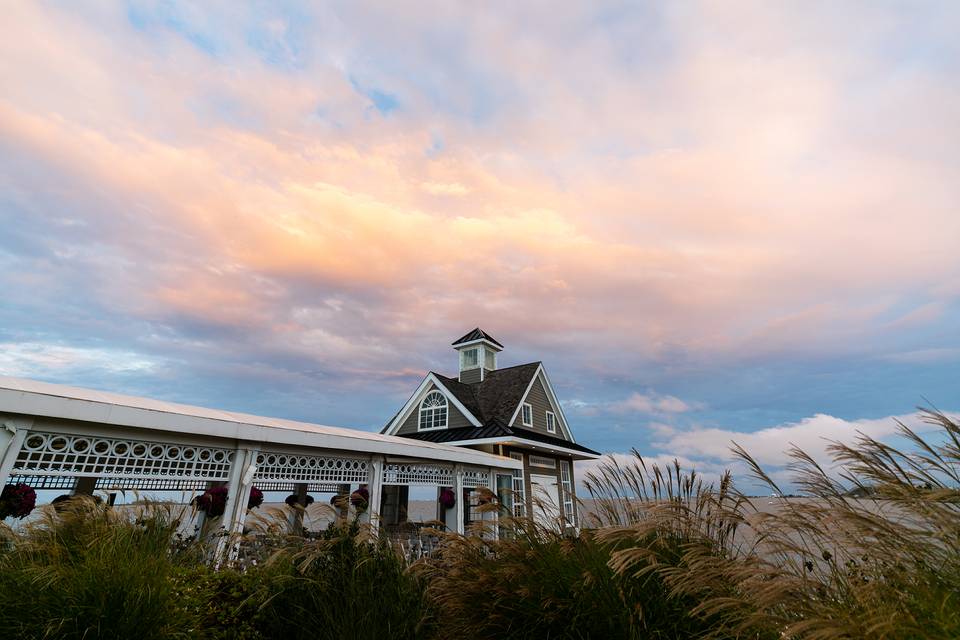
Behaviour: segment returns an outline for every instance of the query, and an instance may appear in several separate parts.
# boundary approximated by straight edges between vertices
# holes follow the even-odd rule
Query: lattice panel
[[[302,483],[316,482],[321,483],[364,483],[369,481],[368,461],[360,459],[320,456],[310,456],[264,452],[257,455],[257,470],[254,481],[270,481]]]
[[[98,478],[94,487],[98,490],[111,490],[115,489],[122,490],[167,491],[196,491],[201,492],[207,488],[208,480],[187,480],[152,478],[123,478],[119,479],[109,478]]]
[[[383,484],[400,485],[453,486],[453,468],[445,466],[425,463],[421,464],[411,464],[389,463],[385,465]]]
[[[290,482],[271,482],[255,482],[255,486],[262,491],[295,492],[298,483]],[[309,493],[332,493],[336,494],[338,491],[338,484],[334,483],[307,483],[307,489]]]
[[[37,432],[32,432],[26,438],[14,465],[13,472],[23,475],[95,476],[117,478],[152,478],[216,481],[227,481],[234,452],[228,449],[98,437]]]
[[[7,484],[17,484],[21,483],[26,484],[35,489],[63,489],[72,490],[76,481],[75,477],[65,476],[49,476],[19,475],[13,474],[8,477]]]
[[[468,469],[464,471],[463,482],[463,486],[469,488],[489,488],[490,484],[490,475],[488,471],[482,470]]]

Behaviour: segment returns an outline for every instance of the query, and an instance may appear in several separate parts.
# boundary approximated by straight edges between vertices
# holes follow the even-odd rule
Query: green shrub
[[[177,604],[177,614],[195,622],[191,637],[201,640],[258,640],[265,637],[259,630],[257,602],[253,597],[259,587],[255,573],[245,572],[232,568],[214,569],[206,564],[199,563],[175,568],[170,575]]]

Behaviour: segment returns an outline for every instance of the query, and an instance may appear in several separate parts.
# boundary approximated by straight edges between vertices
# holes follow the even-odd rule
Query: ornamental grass
[[[930,428],[921,435],[900,424],[902,451],[864,436],[851,444],[832,444],[827,467],[800,450],[791,450],[793,483],[804,497],[783,499],[781,487],[744,450],[736,449],[740,459],[776,497],[759,500],[741,494],[728,473],[711,485],[694,472],[648,465],[638,453],[626,464],[609,458],[583,480],[591,500],[580,532],[545,527],[529,519],[502,517],[498,531],[476,529],[471,536],[443,534],[439,550],[411,564],[385,539],[374,539],[357,517],[336,523],[320,535],[304,536],[296,505],[278,514],[252,516],[248,534],[223,542],[240,553],[236,563],[214,562],[207,546],[177,537],[181,524],[172,505],[116,509],[81,498],[58,510],[44,506],[42,516],[15,532],[5,527],[0,548],[0,627],[4,638],[321,638],[376,639],[599,638],[831,639],[958,638],[960,628],[960,425],[940,412],[923,413]]]
[[[180,614],[170,576],[178,562],[197,562],[200,557],[182,547],[178,553],[173,550],[179,523],[168,506],[154,505],[136,512],[113,510],[91,499],[76,498],[58,512],[49,507],[21,532],[5,531],[5,543],[0,550],[0,628],[4,638],[62,638],[66,639],[129,638],[143,639],[189,637],[194,622]]]
[[[618,575],[660,575],[671,598],[689,598],[697,603],[690,613],[713,621],[702,637],[838,639],[959,638],[960,626],[960,425],[942,412],[922,410],[922,417],[934,431],[921,435],[901,423],[898,430],[905,447],[903,451],[861,434],[853,444],[833,443],[827,448],[832,462],[826,467],[798,448],[789,450],[794,485],[800,489],[802,498],[786,498],[775,480],[741,447],[734,450],[756,478],[774,492],[773,509],[758,510],[756,502],[739,493],[726,475],[717,487],[706,487],[692,474],[683,474],[677,465],[670,474],[655,467],[648,469],[638,454],[630,465],[608,461],[584,481],[596,502],[597,538],[619,545],[609,562]]]

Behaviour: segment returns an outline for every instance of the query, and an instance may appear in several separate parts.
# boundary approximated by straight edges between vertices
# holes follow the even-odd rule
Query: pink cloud
[[[352,87],[347,66],[358,61],[345,34],[334,33],[303,74],[269,67],[226,26],[235,57],[229,65],[198,50],[175,33],[163,30],[151,44],[129,27],[122,13],[104,9],[94,23],[69,13],[20,4],[0,30],[0,133],[18,152],[42,159],[139,218],[145,232],[161,226],[180,239],[167,260],[135,282],[97,293],[129,312],[156,319],[172,313],[225,326],[259,327],[279,348],[368,363],[403,352],[396,342],[434,333],[437,323],[471,326],[484,317],[531,345],[569,341],[601,354],[655,357],[676,347],[708,359],[867,349],[905,325],[937,319],[939,300],[889,326],[883,319],[894,303],[918,291],[945,297],[943,281],[960,278],[955,242],[960,226],[949,165],[913,161],[914,142],[936,146],[919,105],[926,94],[955,105],[958,93],[928,77],[882,88],[899,109],[883,141],[844,132],[863,113],[851,111],[848,78],[881,70],[850,52],[834,26],[824,35],[838,55],[802,45],[824,25],[766,6],[745,22],[764,26],[744,32],[736,11],[703,10],[708,27],[688,30],[679,9],[665,15],[676,36],[677,55],[660,64],[625,66],[604,34],[587,33],[570,45],[558,36],[579,23],[586,6],[528,30],[530,16],[466,16],[449,7],[436,19],[469,26],[463,45],[483,71],[501,80],[508,108],[493,111],[489,127],[469,120],[470,87],[450,79],[451,109],[444,111],[410,77],[384,77],[409,107],[388,118],[370,117],[369,100]],[[419,12],[397,11],[394,29],[375,32],[385,46],[402,42],[414,61],[433,55],[407,36],[422,29]],[[622,411],[678,413],[691,409],[682,399],[637,393],[619,404]],[[326,309],[323,298],[350,293],[347,309]],[[103,239],[136,263],[125,236]],[[371,351],[356,337],[373,331],[385,340]],[[425,153],[438,130],[448,143],[441,153]],[[234,105],[240,124],[216,112],[220,103]],[[868,34],[884,34],[882,19],[863,24]],[[360,33],[378,27],[342,18]],[[783,55],[756,55],[776,45]]]

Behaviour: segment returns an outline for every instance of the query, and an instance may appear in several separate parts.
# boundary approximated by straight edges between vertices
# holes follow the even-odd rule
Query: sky
[[[860,431],[890,440],[897,416],[915,426],[917,404],[960,411],[960,7],[954,2],[690,2],[446,3],[145,2],[9,3],[0,26],[0,373],[188,403],[371,430],[382,428],[429,370],[453,375],[458,364],[449,343],[478,325],[505,345],[501,367],[542,359],[579,442],[606,453],[625,454],[634,448],[654,461],[679,460],[709,474],[734,465],[729,445],[736,440],[781,478],[791,442],[822,456],[827,439],[849,441]]]

